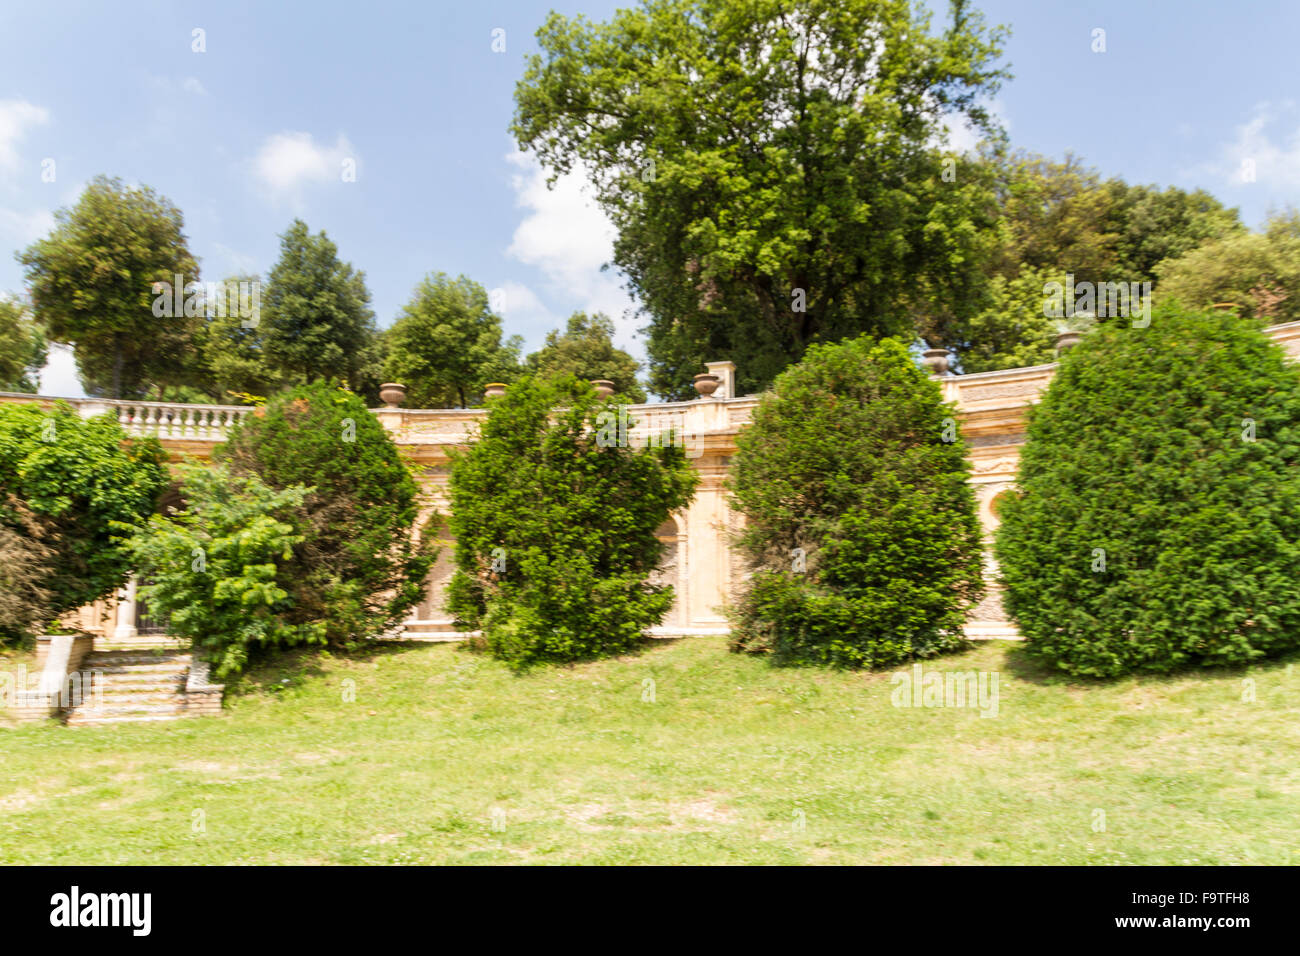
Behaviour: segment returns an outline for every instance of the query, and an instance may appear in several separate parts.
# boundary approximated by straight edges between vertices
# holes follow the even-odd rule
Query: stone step
[[[161,637],[117,638],[106,638],[96,636],[94,643],[94,651],[139,651],[157,649],[170,651],[188,649],[188,642],[177,638]]]
[[[85,727],[125,723],[160,722],[179,720],[188,715],[183,712],[173,714],[160,715],[148,714],[127,714],[108,716],[69,715],[67,722],[68,726],[80,726]]]
[[[124,665],[144,665],[166,663],[182,663],[188,665],[192,659],[192,655],[188,653],[170,652],[155,653],[149,652],[119,651],[103,651],[97,650],[86,656],[85,660]]]
[[[379,640],[405,642],[426,642],[430,643],[463,641],[468,638],[481,635],[481,631],[460,631],[453,620],[426,620],[406,623],[384,635]]]
[[[187,672],[190,664],[134,664],[120,665],[91,661],[84,664],[79,670],[93,672],[106,675],[135,674],[156,674],[160,675],[183,674]]]
[[[106,693],[116,693],[133,691],[148,692],[155,692],[160,689],[178,688],[184,685],[184,677],[180,675],[108,675],[101,679],[96,679],[87,684],[83,683],[82,688],[83,693],[101,690]]]
[[[192,665],[131,665],[99,667],[92,665],[80,669],[106,678],[118,679],[123,676],[130,676],[137,675],[147,678],[189,673]]]
[[[185,703],[184,698],[179,695],[174,695],[170,698],[154,702],[136,701],[105,702],[102,706],[95,706],[94,701],[88,701],[69,710],[69,721],[75,717],[86,716],[100,717],[105,716],[115,716],[127,714],[171,714],[183,712]]]
[[[82,702],[73,706],[93,706],[95,702],[101,700],[106,703],[135,702],[152,702],[162,700],[175,700],[181,693],[181,685],[158,685],[153,687],[137,688],[112,688],[96,689],[84,696]]]

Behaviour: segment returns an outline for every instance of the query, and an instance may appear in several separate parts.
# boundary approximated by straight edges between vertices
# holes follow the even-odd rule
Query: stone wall
[[[660,529],[661,539],[674,539],[662,575],[679,586],[679,606],[661,633],[716,633],[726,629],[724,609],[742,579],[728,543],[740,517],[728,507],[723,483],[736,450],[735,437],[749,422],[757,397],[729,395],[735,369],[728,363],[710,363],[724,384],[713,397],[693,401],[633,406],[630,410],[636,422],[630,433],[634,440],[675,428],[685,433],[689,457],[701,479],[695,498],[683,512],[674,516],[675,531]],[[962,438],[968,443],[974,489],[984,530],[989,537],[997,526],[998,500],[1013,489],[1020,447],[1024,440],[1027,408],[1039,399],[1055,371],[1055,364],[1034,367],[938,378],[946,399],[956,404]],[[446,512],[450,449],[470,442],[487,412],[480,409],[422,409],[382,408],[374,411],[407,457],[417,463],[428,499],[425,512]],[[86,415],[115,411],[129,432],[158,435],[171,455],[207,458],[233,414],[199,414],[199,406],[154,406],[158,403],[117,403],[100,400],[69,400]],[[967,630],[970,637],[1016,637],[994,589],[972,613]],[[109,601],[81,611],[81,625],[105,635],[131,629],[129,615],[118,612],[133,596],[128,588],[117,602]],[[421,604],[413,626],[449,628],[438,594],[448,569],[436,570],[428,599]],[[1269,332],[1295,358],[1300,358],[1299,322],[1272,327]],[[0,392],[0,402],[53,400]],[[997,571],[990,555],[985,562],[991,576]]]

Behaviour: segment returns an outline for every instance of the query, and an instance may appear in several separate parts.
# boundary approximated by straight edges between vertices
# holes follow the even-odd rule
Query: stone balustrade
[[[253,410],[247,406],[192,405],[150,402],[113,402],[112,406],[116,408],[119,422],[129,434],[157,437],[161,439],[189,439],[223,441],[232,427],[244,419]]]
[[[223,442],[233,426],[244,419],[253,409],[247,406],[204,405],[91,398],[56,398],[0,391],[0,403],[35,402],[47,407],[62,402],[70,406],[85,419],[107,413],[114,415],[128,434],[176,441]]]

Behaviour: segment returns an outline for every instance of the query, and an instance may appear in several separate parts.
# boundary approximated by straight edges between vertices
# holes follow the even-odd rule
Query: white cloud
[[[340,134],[334,146],[317,145],[309,132],[286,131],[272,135],[264,142],[253,160],[254,174],[275,196],[293,199],[297,198],[303,186],[331,182],[341,182],[346,160],[356,160],[355,150],[345,136]]]
[[[511,322],[512,326],[524,325],[531,326],[540,326],[543,333],[548,330],[557,323],[557,318],[530,287],[514,281],[507,281],[500,286],[492,289],[493,303],[503,317]]]
[[[1286,101],[1280,103],[1266,102],[1258,104],[1247,121],[1236,128],[1233,140],[1221,147],[1219,160],[1209,168],[1228,185],[1241,186],[1253,183],[1263,184],[1272,191],[1285,193],[1284,199],[1294,201],[1300,191],[1300,119],[1294,102]]]
[[[32,127],[45,124],[49,119],[49,110],[20,99],[0,100],[0,168],[12,169],[17,166],[19,160],[17,147]]]
[[[633,337],[637,320],[623,314],[637,305],[621,287],[615,272],[601,272],[601,266],[612,259],[616,230],[584,188],[585,179],[579,171],[559,178],[553,188],[547,189],[545,173],[530,154],[515,152],[507,155],[507,160],[519,170],[511,178],[518,206],[528,211],[514,232],[507,254],[520,261],[537,268],[545,275],[553,301],[562,301],[565,316],[575,310],[606,312],[616,322],[616,344],[643,359],[643,347]]]
[[[199,80],[194,77],[186,77],[182,84],[182,89],[186,92],[198,95],[207,95],[207,91]]]
[[[85,393],[78,378],[74,353],[72,347],[54,342],[49,349],[46,365],[40,374],[40,383],[39,392],[43,395],[74,398],[85,397]]]

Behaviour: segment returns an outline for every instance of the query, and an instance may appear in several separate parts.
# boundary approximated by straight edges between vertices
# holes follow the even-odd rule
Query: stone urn
[[[1057,334],[1055,338],[1055,347],[1058,352],[1064,351],[1078,344],[1082,338],[1082,332],[1075,330],[1066,330]]]
[[[721,379],[716,374],[710,373],[703,373],[694,376],[693,383],[696,390],[702,397],[706,398],[712,396],[721,385]]]
[[[405,385],[398,383],[385,383],[380,385],[379,394],[381,400],[385,402],[386,406],[390,408],[399,408],[406,396],[406,389]]]
[[[484,398],[496,398],[504,396],[507,386],[505,383],[499,383],[495,382],[486,384],[484,390]]]
[[[950,356],[948,348],[929,348],[922,353],[923,363],[934,375],[944,375],[948,373],[950,365]]]
[[[614,382],[610,380],[599,379],[590,381],[595,390],[598,397],[602,400],[608,399],[615,393]]]

